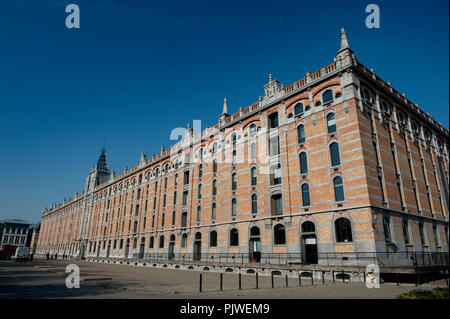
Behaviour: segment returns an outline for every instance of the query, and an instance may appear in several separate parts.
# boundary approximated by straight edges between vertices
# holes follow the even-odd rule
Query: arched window
[[[286,241],[285,228],[283,225],[279,224],[274,227],[274,244],[277,245],[282,245],[286,244]]]
[[[212,147],[212,151],[214,154],[217,150],[217,142],[214,142]]]
[[[181,248],[186,248],[187,246],[187,234],[183,234],[181,238]]]
[[[390,220],[389,216],[384,216],[383,219],[383,224],[385,239],[386,243],[391,243],[392,241],[391,237],[390,224]]]
[[[256,123],[255,125],[254,123],[250,125],[249,128],[249,134],[253,134],[256,133]]]
[[[335,201],[344,201],[344,193],[342,179],[340,176],[338,176],[333,179],[333,180],[335,196]]]
[[[149,248],[154,248],[154,237],[152,237],[154,236],[150,237],[149,244]]]
[[[257,212],[257,196],[258,195],[254,194],[251,196],[252,204],[252,214],[256,214]]]
[[[232,165],[236,165],[236,150],[233,150],[232,155]]]
[[[328,133],[331,133],[336,132],[336,128],[335,115],[334,113],[329,113],[327,116],[327,121]]]
[[[250,147],[251,148],[250,153],[251,151],[251,158],[252,160],[256,159],[256,143],[252,143]]]
[[[326,90],[322,95],[323,104],[325,104],[333,100],[333,94],[332,90],[328,89],[330,90]]]
[[[335,221],[336,241],[339,242],[352,242],[352,237],[351,224],[349,219],[345,218],[339,218]]]
[[[283,214],[282,195],[280,194],[276,194],[271,196],[271,207],[272,215],[281,215]]]
[[[215,220],[216,218],[216,205],[214,202],[212,205],[212,217],[211,215],[212,220]]]
[[[237,134],[235,133],[233,133],[231,139],[233,144],[234,143],[236,142]]]
[[[212,183],[212,192],[213,196],[216,196],[217,194],[217,181],[214,179]]]
[[[201,199],[202,195],[202,184],[199,184],[198,187],[198,199]]]
[[[297,127],[298,137],[298,143],[304,143],[305,141],[305,134],[304,125],[300,125]]]
[[[251,184],[252,186],[256,186],[257,182],[257,180],[256,167],[252,167],[251,170]]]
[[[230,246],[238,246],[239,244],[239,237],[238,230],[234,228],[230,230]]]
[[[310,221],[307,221],[302,224],[302,233],[311,233],[315,232],[315,227],[314,223]]]
[[[278,126],[278,113],[276,112],[269,115],[268,119],[269,129],[277,128]]]
[[[310,206],[310,199],[309,186],[308,184],[304,184],[301,186],[302,194],[302,200],[303,206]]]
[[[408,220],[406,216],[403,216],[402,219],[402,228],[404,239],[405,244],[409,244],[409,237],[408,224]]]
[[[164,227],[165,219],[165,214],[164,212],[161,216],[161,227]]]
[[[237,186],[237,175],[238,174],[234,173],[232,175],[232,190],[236,190]]]
[[[160,236],[159,243],[159,248],[164,248],[164,236]]]
[[[300,170],[301,174],[306,174],[308,171],[307,159],[307,155],[306,152],[302,152],[299,157],[300,159]]]
[[[251,228],[250,232],[250,236],[259,236],[260,234],[260,229],[257,227],[255,226]]]
[[[330,145],[331,162],[332,166],[335,166],[340,165],[340,160],[339,147],[337,143],[335,142]]]
[[[232,216],[236,216],[237,212],[237,202],[235,198],[233,198],[232,201]]]
[[[213,231],[210,232],[210,247],[217,247],[217,232],[213,230]]]
[[[300,102],[296,104],[294,108],[295,115],[298,115],[304,112],[303,103]]]

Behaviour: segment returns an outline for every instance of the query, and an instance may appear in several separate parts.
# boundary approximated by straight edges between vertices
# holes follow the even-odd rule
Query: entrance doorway
[[[111,241],[109,239],[108,243],[106,257],[109,258],[110,254],[111,245]]]
[[[193,259],[194,261],[198,261],[201,260],[201,232],[200,234],[199,232],[195,234],[194,246]]]
[[[303,251],[302,258],[306,264],[318,264],[318,257],[317,240],[315,232],[315,227],[314,223],[310,221],[307,221],[302,224],[301,249],[302,253]]]
[[[260,231],[258,227],[254,226],[255,227],[252,227],[250,231],[249,248],[249,261],[252,263],[256,262],[260,262],[261,258],[261,246]]]
[[[129,250],[130,243],[130,239],[128,238],[126,242],[124,257],[126,259],[128,258]]]
[[[139,251],[139,259],[143,259],[144,257],[145,241],[145,237],[142,237]]]

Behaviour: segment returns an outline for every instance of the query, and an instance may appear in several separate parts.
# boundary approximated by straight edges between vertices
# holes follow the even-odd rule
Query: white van
[[[18,247],[16,250],[14,257],[14,260],[17,261],[27,261],[29,256],[29,248],[27,247]]]

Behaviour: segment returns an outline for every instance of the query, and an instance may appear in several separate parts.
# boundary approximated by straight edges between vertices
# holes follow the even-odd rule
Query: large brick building
[[[107,165],[104,150],[88,177],[82,194],[44,211],[38,245],[38,254],[55,253],[84,257],[133,258],[150,258],[156,254],[169,259],[181,254],[197,259],[213,260],[214,256],[240,254],[256,261],[288,253],[306,263],[320,263],[329,253],[448,252],[449,132],[426,113],[357,60],[347,41],[345,32],[341,29],[341,45],[334,62],[286,87],[270,76],[258,101],[234,114],[228,115],[226,99],[217,125],[198,131],[188,127],[179,143],[147,159],[143,152],[138,165],[117,175]]]

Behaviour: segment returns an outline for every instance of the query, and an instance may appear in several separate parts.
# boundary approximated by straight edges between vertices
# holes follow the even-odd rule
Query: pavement
[[[445,279],[424,284],[417,287],[413,284],[382,283],[379,288],[368,289],[363,282],[327,282],[317,281],[312,285],[310,278],[303,278],[301,288],[297,279],[289,278],[287,288],[285,277],[274,276],[274,288],[271,287],[271,276],[259,276],[259,288],[256,290],[256,279],[254,274],[242,274],[241,290],[238,289],[238,274],[223,273],[223,291],[219,289],[220,274],[216,272],[179,270],[112,264],[107,264],[73,260],[36,260],[24,263],[8,261],[0,261],[0,299],[78,298],[125,299],[218,299],[222,298],[231,299],[242,298],[255,299],[394,299],[397,295],[416,289],[430,289],[436,287],[446,287]],[[78,265],[80,272],[80,287],[69,289],[66,285],[66,279],[71,273],[66,271],[66,267],[70,264]],[[199,292],[199,277],[201,273],[203,278],[202,292]]]

